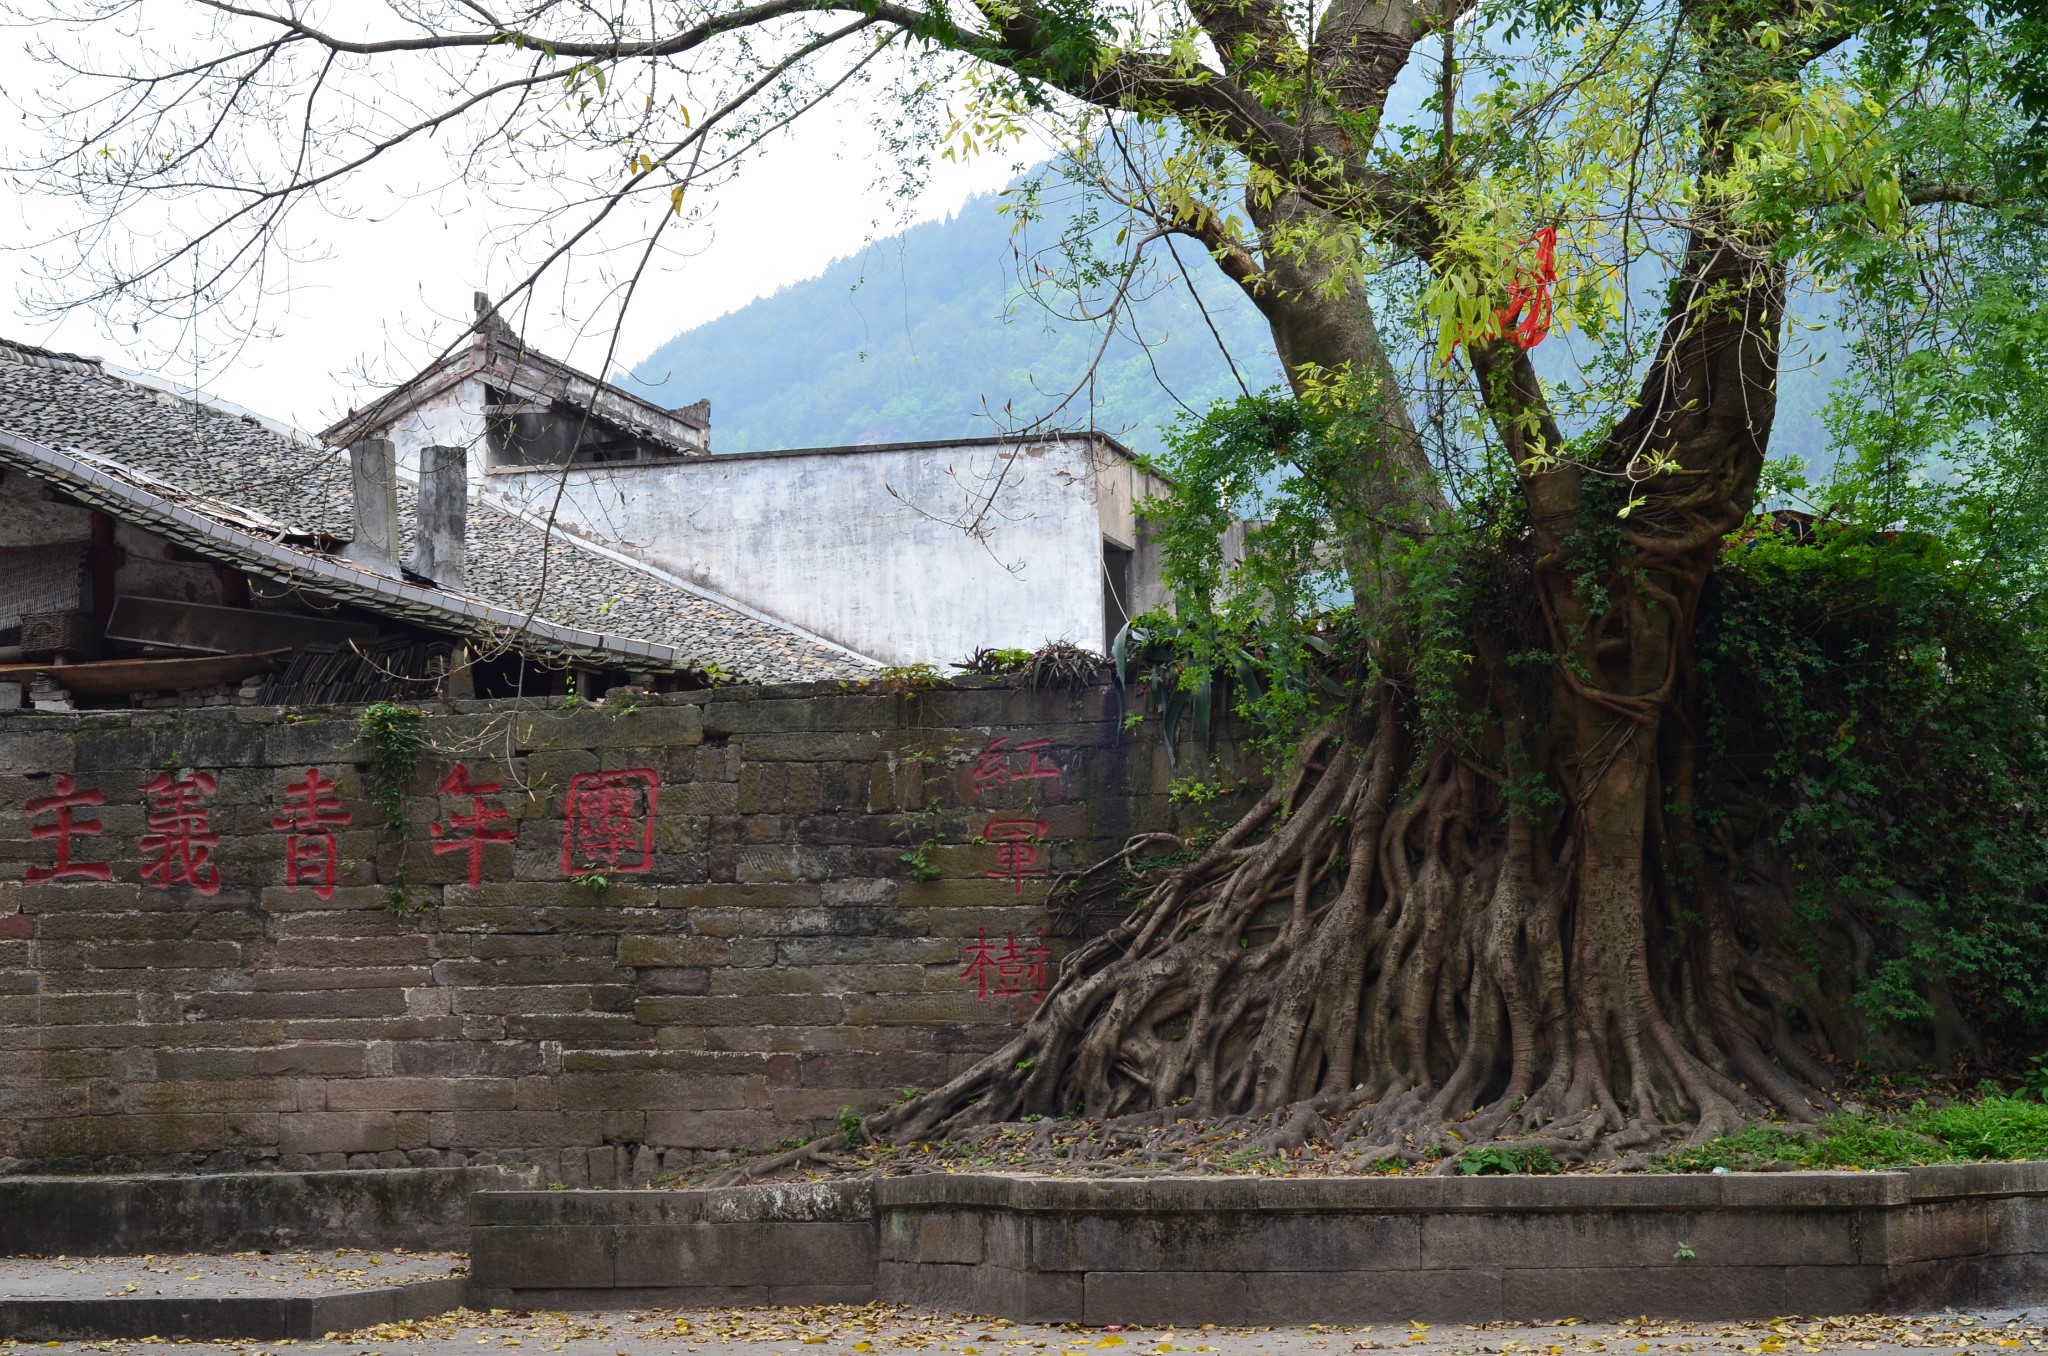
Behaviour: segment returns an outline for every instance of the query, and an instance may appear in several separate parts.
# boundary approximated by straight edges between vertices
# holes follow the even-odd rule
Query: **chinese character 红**
[[[437,789],[437,796],[470,798],[471,805],[466,813],[459,810],[449,815],[445,822],[438,821],[428,825],[435,855],[457,852],[468,852],[467,884],[473,888],[481,886],[483,850],[488,843],[514,841],[517,831],[507,828],[491,828],[494,823],[511,818],[508,811],[486,803],[485,797],[497,794],[503,789],[499,783],[472,783],[465,767],[458,763]]]
[[[1046,981],[1046,964],[1049,954],[1042,929],[1038,931],[1034,945],[1019,949],[1014,934],[1008,934],[1004,947],[998,950],[987,938],[985,929],[979,929],[977,940],[967,948],[968,965],[960,977],[976,979],[978,999],[1027,995],[1042,997]]]
[[[323,777],[317,768],[307,768],[305,781],[288,784],[283,806],[273,819],[273,829],[290,832],[286,857],[286,890],[296,890],[301,883],[310,883],[312,893],[323,902],[331,898],[336,888],[338,852],[334,829],[351,823],[351,815],[343,809],[333,781]]]
[[[566,792],[561,864],[564,874],[602,870],[632,873],[648,872],[653,864],[654,819],[659,789],[659,774],[649,768],[575,774]]]
[[[103,832],[100,821],[73,818],[73,808],[104,804],[104,792],[98,789],[78,791],[74,779],[70,774],[58,774],[52,783],[54,795],[26,800],[23,816],[30,821],[29,835],[32,840],[51,838],[56,840],[55,863],[50,866],[28,866],[25,878],[31,882],[80,878],[107,881],[112,877],[109,864],[76,862],[71,859],[71,840],[75,837],[97,837]],[[46,814],[52,814],[55,822],[38,825],[32,821]]]
[[[165,771],[142,788],[150,800],[145,833],[138,844],[144,857],[139,875],[162,890],[179,883],[189,884],[201,894],[212,895],[221,887],[218,868],[210,864],[210,854],[220,843],[220,835],[211,831],[207,811],[200,801],[213,795],[218,785],[212,774],[200,771],[182,778]]]
[[[1045,820],[997,817],[990,820],[981,832],[983,841],[995,845],[997,868],[984,874],[991,878],[1010,879],[1013,884],[1013,893],[1021,895],[1023,880],[1046,877],[1046,871],[1038,867],[1040,845],[1050,826]]]
[[[1059,778],[1061,769],[1039,761],[1039,751],[1049,748],[1053,742],[1049,738],[1026,741],[1011,745],[1006,737],[993,738],[976,753],[972,776],[977,797],[991,787],[1017,781]],[[1025,754],[1029,762],[1022,770],[1011,767],[1013,754]]]

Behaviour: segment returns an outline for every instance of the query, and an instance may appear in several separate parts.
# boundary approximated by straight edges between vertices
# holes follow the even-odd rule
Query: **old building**
[[[578,535],[886,664],[947,663],[983,647],[1034,649],[1055,640],[1103,651],[1127,618],[1162,602],[1157,563],[1138,505],[1164,488],[1115,440],[1095,432],[712,455],[707,402],[667,411],[528,348],[479,298],[479,323],[470,342],[375,403],[328,427],[321,436],[337,447],[386,438],[408,475],[431,456],[460,457],[478,500],[523,518],[546,517]]]
[[[391,444],[368,439],[343,453],[237,408],[187,399],[160,383],[84,358],[0,341],[0,704],[28,687],[45,707],[364,700],[444,693],[487,696],[599,690],[627,679],[655,686],[862,676],[876,670],[873,660],[618,551],[557,532],[511,503],[477,497],[461,459],[431,457],[400,476]]]

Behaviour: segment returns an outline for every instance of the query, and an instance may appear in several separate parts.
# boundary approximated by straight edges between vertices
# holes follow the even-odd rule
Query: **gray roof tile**
[[[131,481],[250,536],[293,541],[311,555],[310,537],[348,538],[353,532],[347,456],[242,411],[184,398],[81,358],[0,340],[0,429],[58,452],[112,463]],[[772,619],[761,617],[561,532],[552,532],[471,497],[466,548],[466,597],[583,630],[672,646],[688,667],[748,682],[796,681],[872,676],[873,663]],[[471,632],[474,623],[447,613],[448,630]],[[410,547],[410,518],[401,526]]]

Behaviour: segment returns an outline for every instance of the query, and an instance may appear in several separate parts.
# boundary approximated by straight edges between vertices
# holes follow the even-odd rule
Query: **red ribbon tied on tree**
[[[1522,350],[1533,348],[1547,337],[1553,314],[1551,289],[1556,280],[1555,258],[1557,235],[1556,227],[1544,227],[1531,239],[1537,248],[1535,270],[1520,269],[1508,289],[1508,307],[1496,313],[1503,336],[1511,338]]]

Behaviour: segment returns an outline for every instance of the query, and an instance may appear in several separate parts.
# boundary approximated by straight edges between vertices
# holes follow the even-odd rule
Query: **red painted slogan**
[[[609,871],[640,874],[652,869],[655,809],[659,790],[659,776],[651,770],[639,769],[575,774],[567,793],[561,855],[562,873]]]
[[[1021,996],[1042,997],[1046,987],[1049,952],[1041,929],[1029,944],[1020,946],[1016,934],[1008,934],[1000,947],[988,939],[984,928],[966,950],[961,978],[974,981],[979,1000]],[[1042,855],[1050,824],[1032,814],[994,813],[982,826],[976,840],[994,848],[994,866],[984,876],[1011,882],[1014,895],[1021,896],[1024,882],[1047,877]],[[1047,737],[1012,742],[1005,736],[992,737],[975,755],[971,775],[977,800],[991,789],[1013,784],[1058,780],[1063,770],[1050,761],[1054,741]]]
[[[289,834],[286,851],[286,889],[295,890],[304,883],[316,897],[324,901],[332,897],[337,882],[338,848],[334,830],[351,824],[352,817],[343,809],[333,781],[322,776],[318,768],[308,768],[305,779],[288,786],[284,805],[272,821],[272,828]]]
[[[561,859],[564,875],[580,871],[646,872],[652,868],[660,779],[653,769],[576,774],[565,793]],[[138,788],[146,806],[144,829],[136,843],[141,883],[161,891],[183,885],[202,895],[218,894],[223,882],[213,855],[222,840],[211,821],[211,803],[220,786],[215,773],[195,771],[160,774]],[[309,766],[301,777],[288,783],[270,826],[284,838],[285,890],[307,890],[323,901],[331,898],[337,886],[340,859],[337,832],[353,824],[331,777]],[[22,809],[31,842],[51,842],[51,861],[27,866],[27,881],[112,880],[111,862],[104,860],[104,825],[89,813],[107,804],[104,788],[80,788],[71,773],[53,776],[49,795],[27,799]],[[485,847],[517,839],[500,782],[474,780],[468,768],[457,763],[436,787],[437,817],[427,826],[434,854],[465,854],[465,879],[472,888],[483,884]]]
[[[1033,816],[995,815],[980,830],[979,841],[994,846],[996,867],[984,873],[988,877],[1012,881],[1014,894],[1020,895],[1026,879],[1043,879],[1047,873],[1040,864],[1041,850],[1050,824]],[[992,788],[1014,783],[1059,779],[1061,768],[1040,759],[1054,744],[1048,737],[1012,743],[1005,737],[993,737],[976,754],[972,775],[977,799]]]
[[[96,788],[80,792],[72,775],[60,774],[53,780],[53,795],[28,800],[23,808],[32,840],[55,839],[55,865],[27,867],[26,878],[32,882],[81,878],[105,881],[110,879],[111,866],[104,862],[80,862],[73,859],[72,839],[101,836],[102,824],[97,820],[75,818],[73,811],[81,807],[103,805],[104,793]],[[49,816],[49,823],[38,823],[44,816]]]

